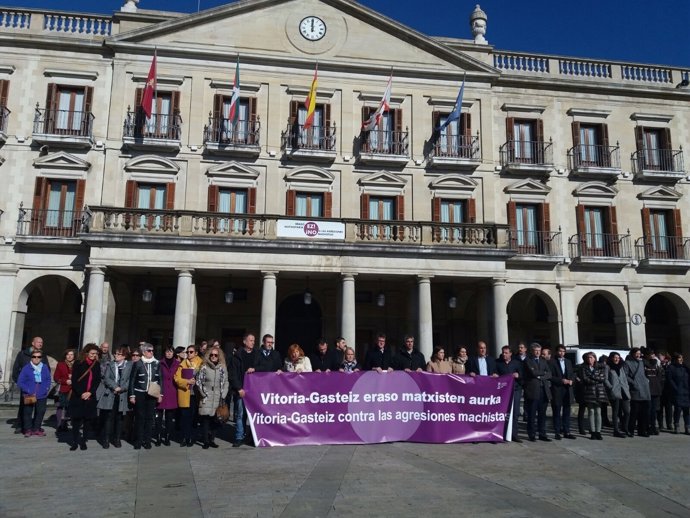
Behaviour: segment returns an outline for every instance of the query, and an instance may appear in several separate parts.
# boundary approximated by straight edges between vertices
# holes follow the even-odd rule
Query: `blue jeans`
[[[234,406],[235,432],[235,442],[243,441],[245,437],[245,409],[244,402],[243,398],[235,397]]]

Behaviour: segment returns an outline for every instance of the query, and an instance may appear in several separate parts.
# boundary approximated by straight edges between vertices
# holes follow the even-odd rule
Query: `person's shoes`
[[[539,438],[540,441],[547,442],[552,442],[552,439],[545,435],[540,435]]]
[[[595,436],[595,439],[598,440],[603,440],[603,438],[601,434],[602,433],[597,432]]]
[[[598,439],[596,437],[596,433],[594,432],[593,431],[590,435],[590,440],[594,440]]]
[[[614,431],[613,436],[619,438],[626,438],[627,436],[627,435],[618,431]]]
[[[207,449],[209,448],[209,444],[208,442],[204,442],[202,446],[202,449]]]
[[[210,440],[208,444],[211,448],[218,448],[219,446],[214,440]]]
[[[102,442],[101,440],[101,444],[104,450],[109,448],[109,441],[107,440],[103,440]]]
[[[78,447],[78,444],[76,443],[74,443],[70,445],[70,451],[76,451]]]
[[[135,451],[136,450],[140,450],[141,448],[141,444],[139,443],[134,443],[133,447]]]
[[[162,441],[162,444],[166,446],[170,446],[170,439],[168,435],[165,435]]]
[[[34,434],[35,433],[31,430],[26,430],[23,435],[24,435],[25,439],[26,438],[32,437]]]
[[[554,439],[560,441],[562,438],[560,434],[555,434]]]
[[[650,431],[650,435],[659,435],[659,430],[656,428],[651,428]]]
[[[121,448],[121,443],[120,439],[115,439],[112,443],[115,448]]]
[[[634,433],[630,432],[627,432],[627,437],[631,438],[634,437]]]
[[[82,441],[79,446],[80,450],[87,450],[87,445],[86,441]]]
[[[647,432],[646,432],[639,434],[638,432],[638,435],[642,437],[649,438],[650,436],[651,435]]]
[[[45,431],[41,428],[33,432],[33,434],[34,436],[45,437],[46,435]]]
[[[523,441],[518,437],[516,437],[512,439],[512,442],[518,443],[522,443]]]
[[[233,443],[232,447],[234,448],[238,448],[242,445],[242,441],[241,440],[237,441],[237,440]]]
[[[585,434],[586,436],[586,432],[584,428],[579,428],[579,434],[584,436]]]
[[[566,439],[575,440],[576,438],[576,436],[570,433],[567,433],[562,436]]]
[[[187,441],[186,445],[189,449],[190,448],[194,445],[194,440],[191,440],[191,439]]]
[[[150,450],[152,448],[152,444],[149,442],[147,442],[143,444],[143,448],[147,450]]]

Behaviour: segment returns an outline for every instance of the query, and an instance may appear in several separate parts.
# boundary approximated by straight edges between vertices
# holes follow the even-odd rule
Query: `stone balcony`
[[[683,152],[682,148],[677,150],[667,149],[651,149],[636,151],[631,156],[632,167],[633,173],[637,179],[655,181],[676,182],[683,179],[685,175],[684,167]]]
[[[637,239],[635,243],[636,254],[639,265],[642,268],[686,271],[690,269],[690,237],[662,236],[645,236]]]
[[[631,239],[630,233],[624,234],[594,233],[596,234],[575,234],[569,240],[569,253],[573,263],[583,266],[590,266],[615,268],[619,269],[632,264],[633,261]]]
[[[102,39],[115,34],[113,20],[108,16],[88,14],[84,13],[0,7],[0,32],[9,32],[17,34],[38,35],[66,37],[73,37],[83,39]]]

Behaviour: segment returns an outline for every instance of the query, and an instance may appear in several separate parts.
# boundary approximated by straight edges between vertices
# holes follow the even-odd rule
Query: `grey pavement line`
[[[281,518],[327,517],[332,509],[335,498],[345,476],[349,469],[350,463],[357,446],[340,445],[342,446],[332,446],[323,454],[301,486],[280,515]]]
[[[562,515],[563,512],[567,512],[569,516],[585,516],[574,511],[540,499],[536,503],[534,497],[525,494],[509,486],[465,471],[455,466],[451,466],[442,462],[424,457],[405,448],[405,443],[390,443],[389,449],[395,448],[399,452],[394,455],[382,450],[390,456],[402,460],[415,467],[435,475],[441,475],[451,480],[475,491],[479,494],[492,495],[502,495],[501,499],[513,507],[519,507],[529,511],[530,516],[542,516],[550,518]],[[510,492],[510,496],[504,496],[500,493],[486,487],[487,483],[495,486],[496,490],[504,490]]]
[[[192,467],[186,451],[181,453],[171,452],[170,448],[155,448],[150,450],[141,450],[137,457],[137,481],[135,507],[135,516],[157,518],[168,515],[173,516],[183,516],[187,518],[204,517]]]
[[[687,512],[688,508],[683,503],[673,499],[669,496],[663,494],[652,488],[641,485],[639,482],[623,475],[589,457],[585,456],[574,450],[567,449],[568,451],[585,461],[609,473],[615,477],[623,480],[635,486],[642,491],[647,491],[659,498],[663,500],[679,506]],[[650,503],[651,510],[657,512],[661,511],[659,508],[654,506],[654,503]],[[684,514],[679,515],[683,516]]]

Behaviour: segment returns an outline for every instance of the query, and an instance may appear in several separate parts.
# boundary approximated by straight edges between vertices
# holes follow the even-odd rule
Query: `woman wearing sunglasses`
[[[187,347],[186,354],[186,358],[180,364],[174,376],[174,381],[177,388],[177,401],[180,412],[181,430],[182,438],[181,436],[180,447],[191,447],[194,441],[193,436],[193,424],[197,407],[196,396],[194,390],[196,382],[195,378],[204,361],[198,355],[197,347],[193,344]]]
[[[135,363],[133,367],[128,390],[129,402],[134,405],[136,436],[134,443],[134,450],[143,447],[150,450],[156,406],[162,399],[161,382],[159,362],[154,358],[154,346],[149,343],[144,343],[139,347],[142,355],[141,360]]]
[[[50,369],[43,361],[43,353],[35,348],[31,353],[30,362],[23,367],[18,377],[17,384],[21,390],[21,397],[30,396],[34,396],[35,400],[33,404],[29,404],[24,400],[22,421],[24,426],[24,437],[39,436],[45,436],[45,433],[41,427],[47,404],[47,398],[51,383]]]
[[[128,412],[128,402],[127,393],[133,364],[127,360],[128,348],[120,347],[115,350],[114,359],[106,364],[104,377],[101,386],[102,390],[98,400],[98,407],[103,418],[103,427],[101,441],[102,448],[108,448],[111,442],[117,448],[121,447],[121,437],[123,416]]]
[[[211,346],[207,351],[203,364],[197,375],[196,382],[200,397],[199,412],[202,428],[203,449],[219,447],[215,442],[216,431],[219,426],[216,416],[216,410],[220,404],[224,402],[228,391],[228,373],[224,354],[219,346]]]

